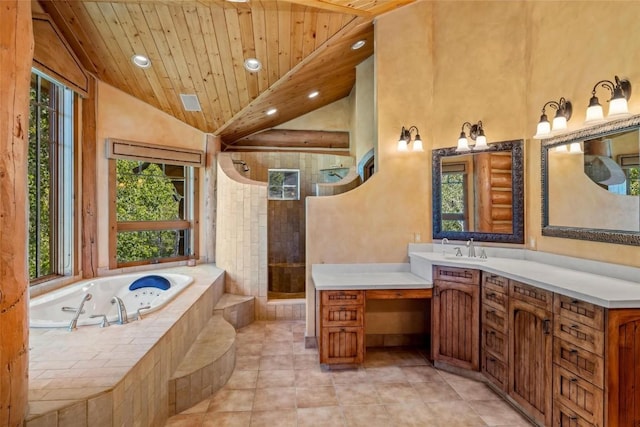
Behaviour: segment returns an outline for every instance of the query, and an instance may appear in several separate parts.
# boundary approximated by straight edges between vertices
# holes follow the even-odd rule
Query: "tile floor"
[[[528,422],[484,384],[435,369],[419,351],[368,349],[364,365],[358,368],[336,371],[322,370],[318,362],[317,350],[304,348],[304,321],[258,321],[237,331],[237,357],[235,370],[227,384],[210,398],[169,419],[165,427],[198,427],[257,426],[277,427],[296,426],[370,426],[431,426],[435,427],[478,426],[531,426]]]

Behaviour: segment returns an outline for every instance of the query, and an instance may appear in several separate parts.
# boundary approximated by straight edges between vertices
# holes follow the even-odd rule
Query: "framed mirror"
[[[541,149],[542,219],[542,235],[548,236],[640,246],[640,116],[632,116],[627,118],[605,123],[562,135],[543,141]]]
[[[524,191],[523,168],[523,140],[515,140],[491,144],[487,150],[475,152],[457,153],[455,147],[432,150],[433,226],[433,239],[467,240],[472,238],[476,241],[508,243],[524,243]]]

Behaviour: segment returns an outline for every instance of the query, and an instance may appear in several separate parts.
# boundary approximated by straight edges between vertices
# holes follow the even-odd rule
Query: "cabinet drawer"
[[[510,293],[510,297],[524,301],[530,304],[541,308],[552,313],[553,307],[553,294],[552,292],[516,281],[510,279],[509,283]]]
[[[364,300],[364,291],[352,290],[343,290],[339,291],[321,291],[321,303],[324,305],[336,305],[359,304],[363,304]]]
[[[554,367],[554,400],[574,412],[588,422],[598,425],[603,425],[603,413],[604,399],[603,390],[586,381],[556,364]]]
[[[508,385],[508,376],[507,365],[491,354],[484,351],[482,353],[481,368],[486,378],[487,378],[498,387],[506,392]]]
[[[440,266],[434,266],[434,280],[441,280],[445,281],[462,283],[479,285],[480,274],[479,270],[463,268]]]
[[[604,328],[604,308],[596,305],[569,297],[557,294],[554,295],[554,310],[556,314],[570,320],[590,327],[602,331]]]
[[[581,377],[587,381],[592,383],[598,387],[604,388],[604,359],[588,351],[587,351],[558,338],[554,338],[553,360],[556,364]]]
[[[504,334],[491,328],[482,328],[482,345],[485,350],[493,354],[494,356],[503,361],[506,361],[508,356],[508,340],[507,335]]]
[[[320,363],[327,364],[337,364],[360,363],[364,362],[364,331],[362,327],[323,327],[321,330],[321,344]]]
[[[482,272],[482,282],[484,287],[490,289],[495,292],[498,292],[506,294],[508,293],[508,279],[504,277],[498,275]]]
[[[604,354],[604,332],[592,328],[562,317],[558,317],[554,322],[554,336],[558,337],[567,342],[601,356]]]
[[[481,308],[481,323],[483,327],[487,326],[501,332],[506,333],[508,330],[508,315],[507,313],[487,304],[483,304]]]
[[[586,420],[578,415],[576,412],[569,409],[556,400],[553,405],[553,427],[599,427],[603,424],[595,424]]]
[[[481,293],[481,297],[482,303],[490,306],[497,310],[504,312],[506,312],[508,307],[508,294],[497,291],[494,289],[483,285]]]
[[[331,305],[323,306],[322,311],[322,327],[353,326],[363,326],[363,314],[364,310],[362,305],[349,304],[345,305]]]
[[[430,288],[428,289],[407,289],[385,290],[366,290],[365,295],[366,299],[428,299],[432,297],[433,290]]]

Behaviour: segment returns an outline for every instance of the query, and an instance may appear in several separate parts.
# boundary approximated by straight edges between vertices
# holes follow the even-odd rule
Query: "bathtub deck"
[[[29,411],[26,427],[77,425],[111,426],[127,424],[134,419],[146,426],[168,416],[168,380],[200,331],[212,316],[214,306],[224,291],[224,272],[212,264],[193,267],[180,267],[165,270],[194,276],[194,282],[164,308],[128,325],[112,325],[106,328],[95,326],[82,326],[72,333],[62,329],[30,329]]]

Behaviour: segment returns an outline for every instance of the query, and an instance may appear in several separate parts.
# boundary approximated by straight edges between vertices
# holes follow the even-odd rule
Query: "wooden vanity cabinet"
[[[337,291],[320,291],[320,364],[341,364],[364,363],[364,345],[365,341],[364,326],[364,315],[365,291],[351,290],[341,290]]]
[[[533,286],[510,280],[509,285],[509,366],[508,395],[515,401],[531,416],[538,422],[545,425],[552,425],[552,383],[553,293]]]
[[[474,269],[434,266],[433,270],[434,284],[432,302],[432,343],[432,356],[435,366],[442,363],[455,367],[479,371],[479,343],[480,277],[480,272]]]
[[[503,391],[507,392],[508,382],[508,339],[509,335],[508,322],[508,279],[497,275],[482,272],[481,299],[481,370],[487,379]]]

